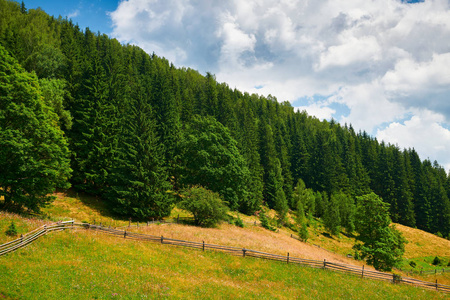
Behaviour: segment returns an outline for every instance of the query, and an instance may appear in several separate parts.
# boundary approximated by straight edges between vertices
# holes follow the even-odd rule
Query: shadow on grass
[[[327,238],[334,239],[334,238],[330,233],[326,232],[322,232],[321,234],[325,237]]]
[[[107,205],[106,201],[102,199],[98,196],[91,195],[81,191],[72,188],[67,190],[57,191],[63,194],[67,197],[74,198],[79,200],[87,207],[92,210],[96,212],[101,216],[107,218],[123,221],[127,221],[130,219],[116,213]]]

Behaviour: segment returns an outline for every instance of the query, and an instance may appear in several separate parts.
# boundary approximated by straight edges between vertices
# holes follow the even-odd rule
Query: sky
[[[334,119],[342,124],[350,124],[358,131],[365,131],[376,138],[403,148],[415,148],[422,159],[436,160],[448,171],[450,167],[450,0],[403,1],[399,0],[320,0],[223,0],[219,1],[201,0],[47,0],[25,0],[26,8],[40,7],[51,15],[69,17],[82,28],[88,27],[92,30],[107,34],[123,43],[135,44],[147,51],[167,58],[178,67],[190,67],[203,73],[210,72],[216,75],[216,79],[244,92],[275,96],[280,101],[289,101],[296,110],[304,110],[320,119]]]

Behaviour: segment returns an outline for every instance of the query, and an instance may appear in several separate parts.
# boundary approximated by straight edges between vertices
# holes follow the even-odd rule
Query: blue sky
[[[133,43],[147,51],[167,58],[179,67],[190,67],[203,73],[212,72],[219,82],[227,82],[230,87],[267,96],[271,94],[281,101],[290,101],[294,107],[322,119],[334,119],[341,123],[351,124],[357,130],[364,130],[377,138],[404,148],[414,147],[423,159],[436,160],[448,170],[450,163],[450,0],[409,1],[405,0],[323,0],[319,1],[297,0],[227,0],[221,1],[199,0],[126,0],[118,1],[96,0],[65,0],[53,1],[31,0],[25,2],[27,8],[40,7],[51,15],[67,16],[82,27],[108,34],[123,43]]]
[[[110,33],[112,29],[112,23],[108,15],[108,12],[112,12],[117,8],[119,1],[103,0],[29,0],[25,0],[24,3],[27,8],[36,8],[40,7],[50,15],[66,17],[73,20],[74,22],[79,24],[80,28],[84,28],[88,27],[95,32],[99,31],[102,33]]]

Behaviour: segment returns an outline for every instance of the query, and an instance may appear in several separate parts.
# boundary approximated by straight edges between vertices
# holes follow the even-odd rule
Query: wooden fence
[[[350,265],[314,260],[303,259],[290,256],[288,252],[286,256],[262,252],[250,249],[210,244],[203,242],[196,242],[167,238],[163,236],[156,236],[138,233],[130,231],[113,228],[109,228],[101,225],[95,225],[84,223],[76,223],[73,221],[66,221],[42,226],[26,234],[15,240],[0,245],[0,256],[4,255],[26,246],[41,237],[51,232],[69,229],[78,229],[82,228],[116,236],[119,238],[137,240],[150,241],[165,244],[193,248],[203,251],[209,250],[225,252],[234,255],[278,261],[288,264],[295,264],[317,268],[325,269],[348,274],[352,274],[360,277],[388,281],[395,283],[404,283],[424,288],[433,289],[444,292],[450,293],[450,286],[446,285],[438,284],[437,279],[435,283],[422,281],[414,278],[402,277],[398,275],[365,269],[364,266],[362,268]]]

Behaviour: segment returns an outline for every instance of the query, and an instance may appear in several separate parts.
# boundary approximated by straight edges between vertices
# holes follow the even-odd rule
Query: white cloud
[[[345,105],[350,109],[350,113],[347,117],[342,117],[340,121],[343,123],[352,123],[355,128],[365,130],[370,133],[383,123],[389,123],[401,118],[402,118],[407,111],[401,104],[389,101],[386,97],[382,86],[377,82],[371,82],[355,86],[348,87],[341,89],[337,95],[333,97],[334,101]],[[361,101],[361,99],[368,99],[365,101]]]
[[[422,90],[436,89],[440,88],[449,89],[450,81],[450,51],[449,53],[439,54],[433,54],[431,61],[418,62],[411,59],[404,59],[397,62],[393,70],[389,70],[384,76],[382,80],[385,86],[388,90],[393,92],[412,93]]]
[[[342,40],[342,44],[329,47],[326,51],[321,54],[319,63],[316,69],[318,70],[322,70],[332,66],[345,67],[355,63],[362,63],[367,64],[368,61],[373,62],[378,62],[381,58],[381,49],[375,37],[369,36],[358,38],[351,35]]]
[[[402,123],[396,122],[391,123],[387,128],[378,131],[376,136],[378,140],[383,140],[392,144],[397,145],[403,148],[414,148],[419,153],[427,155],[421,159],[429,159],[432,161],[436,160],[441,163],[444,162],[446,170],[450,169],[450,163],[448,160],[448,154],[450,151],[450,131],[441,125],[445,119],[443,115],[426,110],[415,111],[415,115]]]
[[[356,130],[361,129],[373,134],[379,129],[388,137],[395,134],[394,126],[405,126],[405,130],[411,128],[412,123],[396,123],[407,115],[412,115],[412,121],[419,112],[428,111],[441,114],[444,118],[441,124],[446,125],[450,120],[450,37],[450,2],[446,0],[429,0],[414,4],[408,4],[398,0],[380,0],[376,1],[356,0],[329,0],[319,1],[297,0],[233,0],[221,1],[195,0],[123,0],[110,16],[113,24],[113,36],[124,42],[136,43],[150,53],[154,52],[171,60],[178,66],[186,66],[214,73],[219,81],[225,81],[231,86],[251,93],[272,94],[282,101],[309,98],[314,99],[315,95],[332,95],[325,101],[310,103],[304,107],[309,113],[321,118],[337,117],[333,105],[337,103],[349,107],[349,113],[336,119],[341,122],[351,123]],[[427,145],[419,154],[425,157],[429,156],[433,147],[438,146],[437,139],[425,139]],[[442,137],[445,132],[430,126]],[[443,163],[450,163],[450,158],[443,158]],[[420,114],[420,121],[425,122],[424,116]]]
[[[319,103],[312,103],[311,105],[306,106],[294,107],[295,111],[305,111],[310,115],[314,116],[321,120],[330,120],[333,116],[333,115],[337,111],[329,107],[322,105]]]
[[[75,17],[79,16],[80,12],[79,9],[76,9],[76,10],[68,14],[67,17],[69,19],[75,18]]]

